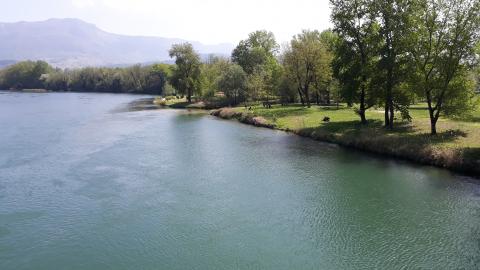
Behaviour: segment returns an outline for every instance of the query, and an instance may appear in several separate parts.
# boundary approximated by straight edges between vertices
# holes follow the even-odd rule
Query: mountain
[[[6,59],[10,61],[33,60],[45,60],[55,66],[66,67],[123,65],[150,62],[160,62],[169,61],[168,51],[172,44],[186,42],[186,40],[171,38],[119,35],[106,32],[92,24],[76,19],[50,19],[45,21],[35,22],[0,23],[0,60]],[[230,55],[233,48],[232,44],[205,45],[199,42],[191,42],[196,51],[203,55],[211,54],[222,55]]]

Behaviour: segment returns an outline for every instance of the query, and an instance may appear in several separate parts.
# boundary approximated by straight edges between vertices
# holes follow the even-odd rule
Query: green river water
[[[276,131],[252,127],[202,114],[171,110],[130,110],[128,103],[143,97],[130,95],[63,93],[40,94],[0,92],[0,270],[107,269],[117,270],[126,269],[480,269],[480,181],[439,169],[374,156]]]

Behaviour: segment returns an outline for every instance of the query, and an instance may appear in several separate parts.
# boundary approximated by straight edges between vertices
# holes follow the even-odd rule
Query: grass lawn
[[[409,138],[407,137],[415,138],[423,135],[438,146],[447,147],[480,147],[480,109],[475,112],[470,116],[459,119],[452,119],[440,118],[437,125],[438,136],[432,136],[428,135],[430,131],[430,122],[427,109],[426,104],[419,104],[415,105],[410,108],[410,113],[413,119],[411,123],[403,122],[399,118],[396,123],[396,128],[392,131],[383,128],[384,112],[382,108],[367,110],[367,118],[369,122],[366,128],[360,125],[359,117],[353,110],[342,104],[338,108],[335,106],[314,106],[307,108],[300,105],[282,106],[276,105],[269,109],[264,108],[261,106],[253,106],[251,111],[254,115],[263,117],[280,129],[296,130],[309,129],[317,129],[320,131],[326,131],[340,135],[350,133],[356,130],[374,130],[378,136],[395,136]],[[331,122],[323,122],[323,117],[329,117]],[[240,111],[246,111],[242,106],[234,109]],[[396,117],[401,118],[398,112]],[[446,137],[451,137],[447,141]]]

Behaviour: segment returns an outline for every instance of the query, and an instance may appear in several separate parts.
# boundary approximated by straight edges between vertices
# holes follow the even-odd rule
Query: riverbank
[[[310,108],[305,108],[301,106],[275,106],[269,110],[258,106],[248,110],[241,108],[224,108],[211,111],[211,115],[226,119],[234,119],[247,124],[290,132],[301,136],[332,143],[381,155],[407,160],[426,165],[432,165],[471,175],[480,176],[480,125],[478,121],[480,115],[473,115],[467,118],[453,120],[443,119],[438,123],[439,133],[436,137],[428,134],[428,115],[422,104],[412,107],[413,122],[399,122],[394,130],[386,130],[382,125],[383,112],[372,110],[367,113],[369,120],[368,126],[362,126],[351,108],[341,107],[327,107],[317,106]],[[326,116],[330,121],[323,121]]]

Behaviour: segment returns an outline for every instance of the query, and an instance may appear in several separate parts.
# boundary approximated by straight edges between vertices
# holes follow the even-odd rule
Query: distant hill
[[[35,22],[0,23],[0,64],[2,59],[12,62],[24,60],[45,60],[55,66],[66,67],[99,66],[124,65],[149,62],[169,61],[168,51],[172,44],[186,42],[186,40],[170,38],[120,35],[106,32],[93,25],[77,19],[50,19],[45,21]],[[220,55],[230,55],[233,45],[229,44],[207,45],[197,42],[191,42],[196,50],[203,55],[213,54]]]

